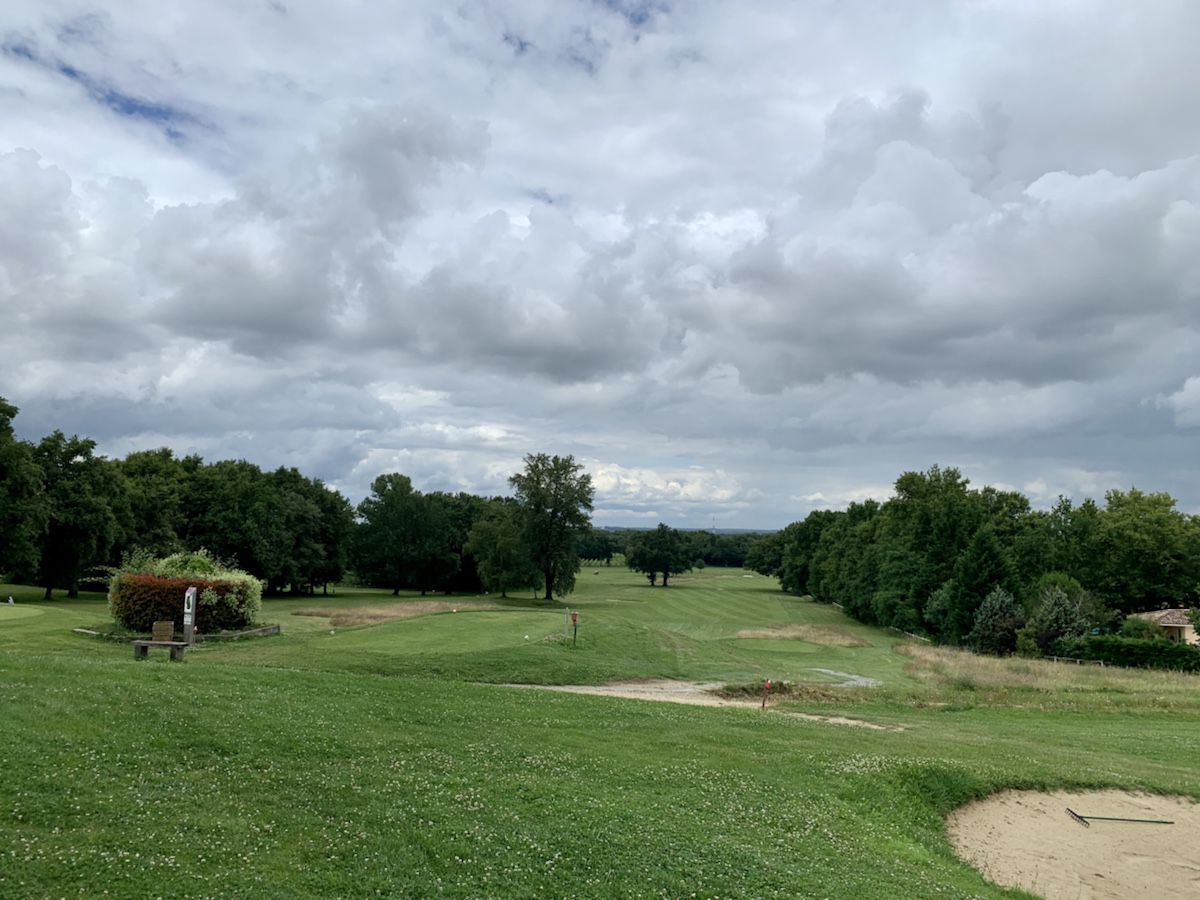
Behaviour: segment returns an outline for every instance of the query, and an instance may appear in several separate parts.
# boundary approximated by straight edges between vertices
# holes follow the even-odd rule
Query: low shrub
[[[1119,630],[1119,635],[1124,638],[1131,639],[1152,639],[1167,640],[1165,630],[1157,624],[1146,619],[1129,616],[1122,624]]]
[[[1200,647],[1155,638],[1147,639],[1128,638],[1115,635],[1094,635],[1081,638],[1060,639],[1053,646],[1054,655],[1091,660],[1100,660],[1107,664],[1135,668],[1163,669],[1188,672],[1200,672]]]

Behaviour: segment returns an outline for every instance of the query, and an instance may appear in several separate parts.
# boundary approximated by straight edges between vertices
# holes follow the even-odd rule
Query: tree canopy
[[[1077,505],[1062,497],[1050,510],[1036,511],[1021,493],[988,487],[975,490],[957,469],[934,466],[926,472],[906,472],[896,480],[894,496],[885,502],[852,503],[841,511],[817,511],[756,544],[747,561],[757,571],[778,576],[783,589],[841,605],[849,615],[868,623],[923,633],[947,644],[978,641],[998,647],[994,634],[984,638],[977,619],[985,599],[998,589],[1017,599],[1032,616],[1022,631],[1029,646],[1035,645],[1032,628],[1046,635],[1076,632],[1040,621],[1039,610],[1045,603],[1045,587],[1054,584],[1065,590],[1075,612],[1092,630],[1110,630],[1126,613],[1195,603],[1200,587],[1200,519],[1179,512],[1169,494],[1110,490],[1102,507],[1088,498]],[[1006,608],[988,612],[990,622],[1013,620]]]
[[[43,472],[34,457],[34,449],[29,443],[15,439],[12,423],[19,410],[0,397],[0,575],[34,572],[41,555],[41,538],[47,526],[49,511],[44,491]]]
[[[634,571],[645,573],[653,586],[657,576],[661,575],[663,588],[668,586],[670,575],[692,569],[693,557],[691,545],[683,533],[660,523],[654,531],[638,533],[629,543],[626,553],[626,565]]]
[[[565,594],[573,590],[576,575],[581,565],[576,548],[578,539],[590,526],[590,514],[593,510],[594,490],[590,476],[572,456],[560,457],[540,453],[525,455],[525,470],[510,477],[509,482],[513,488],[520,511],[520,522],[525,543],[543,578],[546,600],[553,599],[554,593]]]

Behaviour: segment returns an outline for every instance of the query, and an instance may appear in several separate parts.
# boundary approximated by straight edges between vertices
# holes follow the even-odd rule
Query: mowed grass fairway
[[[979,658],[920,645],[850,622],[833,609],[782,594],[770,580],[708,569],[662,590],[625,571],[586,569],[568,603],[581,611],[578,646],[563,642],[564,611],[524,599],[444,598],[450,609],[387,620],[379,610],[424,602],[381,592],[339,590],[336,596],[266,601],[262,619],[282,625],[282,636],[197,646],[178,664],[159,651],[136,663],[129,645],[77,635],[70,628],[107,622],[102,597],[40,603],[35,589],[1,586],[0,621],[0,897],[802,897],[827,898],[1026,897],[991,885],[951,853],[941,817],[958,804],[1003,787],[1122,787],[1200,796],[1200,678]],[[768,709],[700,707],[506,687],[504,683],[567,684],[656,677],[747,684],[766,677],[807,685]],[[878,679],[878,688],[841,688],[821,669]],[[790,712],[854,718],[887,728],[871,729],[800,718]],[[365,608],[377,624],[334,625],[331,616]]]

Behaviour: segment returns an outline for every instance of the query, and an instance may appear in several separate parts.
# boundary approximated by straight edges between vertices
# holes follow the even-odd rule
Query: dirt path
[[[1195,900],[1200,894],[1200,806],[1189,799],[1112,791],[1082,793],[1005,792],[956,810],[947,820],[948,835],[959,856],[979,869],[987,879],[1004,886],[1019,887],[1050,900],[1124,900],[1131,897],[1158,900]],[[1166,820],[1172,825],[1091,820],[1087,828],[1070,817],[1068,808],[1084,816]]]

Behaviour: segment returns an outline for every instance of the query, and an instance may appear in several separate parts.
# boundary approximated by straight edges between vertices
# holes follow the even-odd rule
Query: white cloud
[[[96,436],[111,453],[161,442],[213,458],[244,455],[263,465],[295,464],[360,498],[376,473],[397,468],[429,488],[502,492],[525,452],[575,453],[596,477],[600,520],[780,526],[814,508],[879,494],[905,469],[959,464],[975,481],[1025,485],[1036,503],[1136,481],[1200,505],[1200,485],[1177,433],[1200,422],[1194,360],[1200,345],[1200,126],[1195,4],[925,4],[893,9],[856,1],[784,14],[775,3],[651,5],[527,2],[334,7],[309,1],[221,8],[188,1],[162,7],[126,0],[91,14],[83,3],[13,0],[0,16],[0,394],[22,408],[16,427],[32,437],[56,427]]]
[[[1169,408],[1173,411],[1176,424],[1183,427],[1194,427],[1200,425],[1200,376],[1190,376],[1178,391],[1161,399],[1160,404]]]

